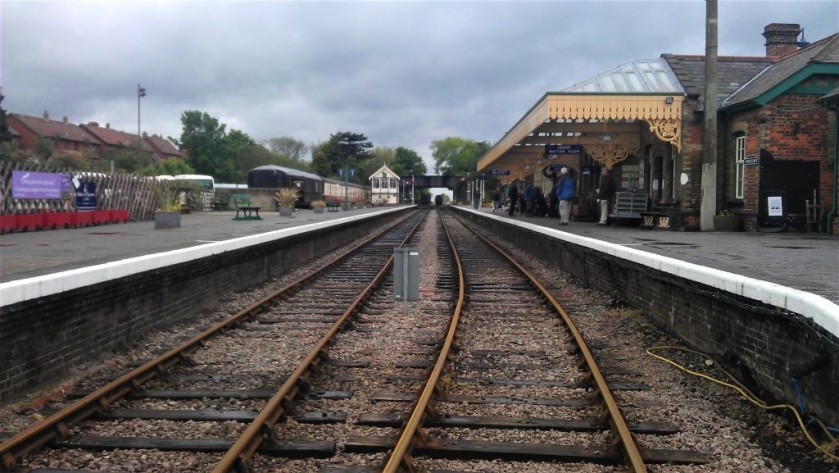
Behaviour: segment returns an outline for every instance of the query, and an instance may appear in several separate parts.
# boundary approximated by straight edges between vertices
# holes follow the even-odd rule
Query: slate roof
[[[834,102],[839,101],[839,86],[823,96],[820,100],[827,102]]]
[[[129,147],[137,145],[137,135],[135,135],[109,128],[104,128],[93,122],[87,124],[79,125],[83,128],[95,136],[104,143],[109,146],[118,147]],[[141,141],[143,150],[153,151],[151,147],[148,143]]]
[[[183,153],[179,150],[169,141],[158,135],[153,135],[144,137],[144,140],[148,142],[156,151],[156,153],[163,159],[171,157],[176,157],[183,158]]]
[[[717,96],[719,105],[727,97],[772,64],[772,59],[764,57],[738,57],[722,56],[717,58]],[[705,78],[705,57],[696,55],[686,55],[664,54],[661,56],[669,65],[689,96],[704,96]]]
[[[83,143],[99,145],[101,141],[96,136],[85,130],[77,125],[63,121],[56,121],[45,118],[30,116],[14,113],[8,115],[15,118],[37,135],[45,138],[58,139]]]
[[[582,93],[621,93],[632,94],[645,93],[684,94],[684,90],[671,69],[663,59],[650,59],[648,60],[634,60],[623,64],[589,79],[562,90],[561,92]]]
[[[839,64],[839,34],[834,34],[811,44],[791,54],[780,59],[734,93],[721,103],[721,108],[727,108],[756,99],[800,71],[813,64]]]

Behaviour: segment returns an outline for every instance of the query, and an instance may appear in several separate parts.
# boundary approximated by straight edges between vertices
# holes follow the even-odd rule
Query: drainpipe
[[[835,117],[834,128],[835,132],[834,141],[833,171],[832,186],[832,208],[828,216],[827,222],[828,226],[828,235],[832,235],[834,226],[833,222],[836,216],[837,210],[837,173],[839,166],[839,108],[833,108]]]

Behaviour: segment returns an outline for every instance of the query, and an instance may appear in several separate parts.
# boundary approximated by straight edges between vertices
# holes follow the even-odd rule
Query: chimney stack
[[[68,118],[67,116],[63,116],[62,119],[62,121],[64,124],[68,124]]]
[[[798,50],[798,36],[801,34],[802,30],[799,24],[789,24],[773,23],[765,26],[763,35],[766,39],[765,48],[766,46],[766,56],[769,58],[779,58],[785,56]]]
[[[45,110],[43,114],[43,118],[46,120],[49,120],[49,115],[48,111]]]
[[[94,127],[98,127],[99,126],[98,122],[94,121],[92,121],[88,123],[88,126]]]

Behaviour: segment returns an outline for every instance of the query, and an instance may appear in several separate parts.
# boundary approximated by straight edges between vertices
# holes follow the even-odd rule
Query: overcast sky
[[[186,110],[202,110],[257,140],[289,135],[308,144],[326,141],[333,132],[346,131],[363,133],[377,146],[403,146],[416,150],[432,168],[430,141],[454,135],[494,143],[546,92],[561,90],[631,60],[657,58],[663,53],[704,55],[704,0],[616,1],[336,2],[235,2],[231,1],[57,2],[3,0],[0,4],[2,107],[10,112],[39,116],[46,110],[54,120],[66,116],[73,123],[96,121],[127,132],[137,133],[137,83],[148,91],[141,104],[142,131],[179,138],[181,113]],[[809,42],[839,32],[839,3],[835,0],[754,1],[719,0],[719,55],[765,55],[763,27],[770,23],[799,23]]]

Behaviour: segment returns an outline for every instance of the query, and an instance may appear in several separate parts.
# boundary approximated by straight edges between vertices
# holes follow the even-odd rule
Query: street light
[[[140,99],[146,96],[146,89],[144,88],[138,83],[137,85],[138,115],[138,152],[141,148],[141,141],[142,137],[141,133],[140,106]]]

